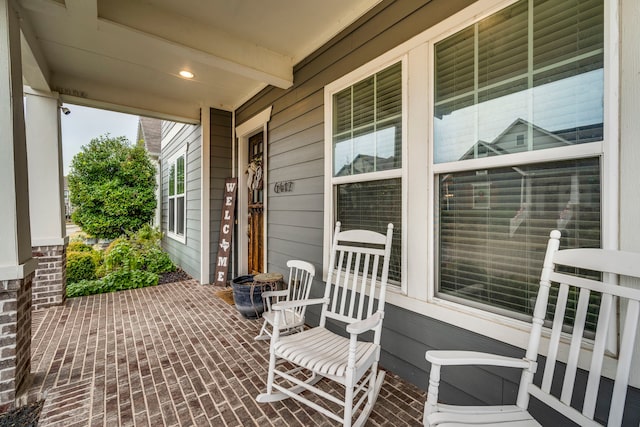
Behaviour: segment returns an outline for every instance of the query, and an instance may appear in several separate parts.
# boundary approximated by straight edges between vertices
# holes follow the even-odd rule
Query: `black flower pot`
[[[254,275],[246,275],[237,277],[231,281],[235,306],[240,314],[249,319],[255,319],[260,317],[264,311],[264,306],[262,296],[263,286],[254,286]]]

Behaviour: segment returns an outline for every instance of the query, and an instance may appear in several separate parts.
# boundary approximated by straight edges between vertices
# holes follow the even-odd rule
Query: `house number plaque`
[[[226,285],[227,279],[233,231],[233,227],[235,211],[237,184],[237,178],[226,178],[225,185],[222,210],[220,228],[218,253],[216,262],[215,279],[216,284]]]
[[[292,192],[293,190],[293,182],[291,181],[282,181],[274,184],[274,192],[277,193]]]

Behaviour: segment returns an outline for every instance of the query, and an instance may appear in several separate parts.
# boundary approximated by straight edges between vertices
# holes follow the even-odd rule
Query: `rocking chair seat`
[[[349,352],[349,339],[335,334],[323,327],[318,327],[292,335],[283,337],[276,343],[275,348],[276,355],[324,376],[339,377],[344,377],[347,367]],[[375,357],[378,346],[369,342],[357,341],[355,366],[358,379],[370,364],[371,360]]]

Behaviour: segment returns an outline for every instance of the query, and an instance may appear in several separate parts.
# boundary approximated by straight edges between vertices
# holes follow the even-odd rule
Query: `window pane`
[[[185,160],[183,155],[177,159],[176,164],[177,173],[176,180],[176,194],[184,194],[185,178],[184,174],[185,172]]]
[[[171,196],[175,195],[175,164],[171,164],[170,166],[169,175],[169,184],[168,188],[169,192],[169,196]]]
[[[438,252],[439,296],[443,298],[460,298],[481,305],[530,315],[535,301],[547,240],[551,230],[558,229],[562,232],[561,247],[600,247],[600,173],[599,158],[453,173],[439,176],[439,233]]]
[[[365,79],[333,96],[333,176],[343,176],[387,170],[401,167],[402,129],[402,75],[400,62]]]
[[[175,232],[175,198],[171,198],[169,199],[168,208],[168,231],[173,232]]]
[[[523,0],[437,43],[435,47],[435,66],[434,163],[441,163],[483,157],[479,151],[489,156],[544,149],[603,140],[603,110],[604,82],[603,63],[604,11],[603,0],[536,0],[532,9],[528,1]],[[514,144],[515,139],[521,141],[519,145]]]
[[[338,185],[336,189],[336,220],[341,222],[343,230],[358,229],[365,229],[385,233],[389,222],[393,223],[394,229],[389,275],[389,279],[400,283],[401,271],[402,203],[402,186],[400,178],[372,181]]]
[[[176,234],[184,235],[185,227],[184,196],[177,196],[176,199]]]

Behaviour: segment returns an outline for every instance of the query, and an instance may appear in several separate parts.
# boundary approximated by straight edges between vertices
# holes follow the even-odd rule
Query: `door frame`
[[[238,182],[237,207],[237,238],[238,274],[247,274],[248,266],[248,199],[247,176],[245,172],[247,166],[248,146],[249,137],[263,131],[263,141],[264,147],[262,164],[263,174],[263,204],[264,208],[263,217],[263,258],[265,270],[268,264],[267,255],[267,247],[268,183],[268,131],[268,123],[271,117],[272,105],[235,128],[237,147],[235,159]]]

